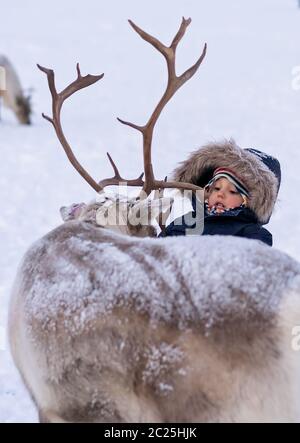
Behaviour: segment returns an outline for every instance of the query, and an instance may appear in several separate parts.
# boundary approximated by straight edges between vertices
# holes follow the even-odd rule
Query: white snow
[[[181,89],[163,111],[155,131],[153,145],[153,163],[156,176],[164,177],[192,150],[213,139],[233,136],[239,145],[263,150],[279,158],[282,166],[283,179],[277,208],[268,227],[273,234],[275,247],[300,260],[299,244],[300,232],[299,216],[300,108],[299,68],[300,64],[300,9],[296,0],[256,0],[245,2],[234,0],[189,0],[185,2],[174,0],[143,2],[136,0],[102,2],[89,0],[83,4],[77,0],[54,1],[40,4],[34,0],[23,2],[12,0],[1,5],[0,52],[8,56],[18,71],[24,88],[33,88],[34,125],[27,127],[19,126],[10,111],[1,109],[0,136],[0,245],[0,335],[6,324],[8,300],[12,282],[21,257],[32,243],[60,223],[59,207],[73,202],[90,201],[96,195],[70,165],[55,136],[52,126],[41,118],[40,112],[51,113],[50,97],[45,75],[36,68],[36,62],[55,69],[58,89],[62,89],[76,77],[75,63],[80,62],[82,73],[106,73],[99,83],[73,96],[64,106],[63,125],[76,154],[85,167],[96,180],[111,175],[112,171],[106,156],[108,150],[125,176],[136,177],[142,169],[141,135],[115,121],[117,116],[141,125],[145,123],[164,90],[166,78],[166,69],[163,57],[137,35],[126,22],[128,18],[166,43],[170,42],[178,28],[182,16],[192,17],[192,22],[178,48],[177,69],[181,73],[199,57],[205,40],[209,44],[207,57],[194,78]],[[7,346],[0,353],[0,422],[37,422],[36,412],[11,362]],[[0,347],[4,339],[0,336]]]

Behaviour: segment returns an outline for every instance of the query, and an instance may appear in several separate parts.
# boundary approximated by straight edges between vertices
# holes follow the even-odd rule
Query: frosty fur
[[[188,159],[182,163],[173,173],[173,179],[180,181],[192,183],[204,187],[212,177],[214,170],[218,167],[223,167],[233,169],[243,182],[250,193],[248,201],[248,206],[256,215],[260,223],[264,224],[268,222],[271,216],[276,201],[278,190],[278,182],[273,172],[268,169],[255,155],[239,147],[232,138],[223,142],[210,143],[192,153]]]
[[[210,236],[152,239],[133,238],[77,221],[70,221],[54,230],[33,245],[27,253],[19,269],[12,295],[9,318],[9,336],[14,360],[39,411],[41,421],[60,422],[191,422],[300,421],[300,353],[292,349],[292,328],[299,323],[300,307],[300,264],[282,252],[269,248],[257,241],[232,237]]]

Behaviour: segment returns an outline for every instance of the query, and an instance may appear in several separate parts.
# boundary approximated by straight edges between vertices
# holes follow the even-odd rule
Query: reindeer
[[[31,120],[30,118],[32,110],[31,111],[30,95],[26,96],[23,91],[21,85],[20,80],[13,66],[9,60],[4,55],[0,55],[0,65],[3,69],[5,74],[5,87],[2,91],[0,88],[0,96],[3,100],[3,104],[8,108],[12,110],[21,124],[30,124]]]
[[[64,100],[76,91],[97,81],[101,76],[82,76],[77,64],[78,79],[57,94],[53,70],[39,67],[46,74],[53,101],[53,118],[43,116],[53,124],[57,135],[73,166],[100,195],[100,200],[90,205],[81,205],[60,209],[65,222],[31,246],[20,265],[13,288],[9,314],[9,338],[14,361],[38,410],[40,422],[224,422],[259,421],[300,421],[300,355],[292,348],[292,328],[299,322],[300,306],[300,264],[285,254],[272,249],[258,241],[233,237],[190,236],[177,238],[151,238],[154,232],[132,222],[141,210],[152,207],[149,198],[139,198],[134,201],[108,197],[102,192],[106,186],[124,181],[113,162],[115,177],[96,182],[80,165],[65,137],[60,122],[60,111]],[[142,186],[145,195],[168,187],[200,191],[193,185],[155,179],[151,162],[151,143],[154,125],[163,107],[181,85],[196,72],[206,53],[206,44],[198,62],[178,78],[175,73],[175,50],[191,20],[184,19],[169,48],[130,22],[134,29],[166,57],[169,73],[167,89],[145,127],[119,120],[143,133],[144,176],[129,182],[132,186]],[[119,206],[121,215],[118,224],[111,221]],[[114,210],[107,216],[107,206]]]

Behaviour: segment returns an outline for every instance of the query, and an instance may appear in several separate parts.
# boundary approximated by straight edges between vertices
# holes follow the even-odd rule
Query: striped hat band
[[[246,187],[236,175],[233,171],[227,168],[217,168],[214,172],[213,177],[209,182],[207,185],[209,187],[217,180],[223,177],[224,178],[228,179],[237,189],[241,194],[246,196],[249,197],[249,192]]]

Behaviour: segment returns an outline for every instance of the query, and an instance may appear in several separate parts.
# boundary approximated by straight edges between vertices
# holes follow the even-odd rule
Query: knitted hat
[[[225,178],[231,182],[236,188],[239,192],[241,194],[248,197],[249,193],[247,189],[240,179],[235,173],[235,172],[228,168],[224,168],[220,167],[215,170],[213,174],[213,177],[206,186],[207,187],[209,188],[214,182],[221,178]]]
[[[281,179],[280,163],[276,158],[255,149],[242,149],[232,140],[216,143],[211,143],[193,152],[188,159],[181,163],[173,173],[172,178],[177,181],[182,181],[194,184],[203,187],[213,178],[215,170],[219,168],[225,168],[234,171],[234,175],[243,186],[249,192],[248,203],[248,208],[252,210],[261,224],[266,224],[270,219],[276,200],[280,185]]]

